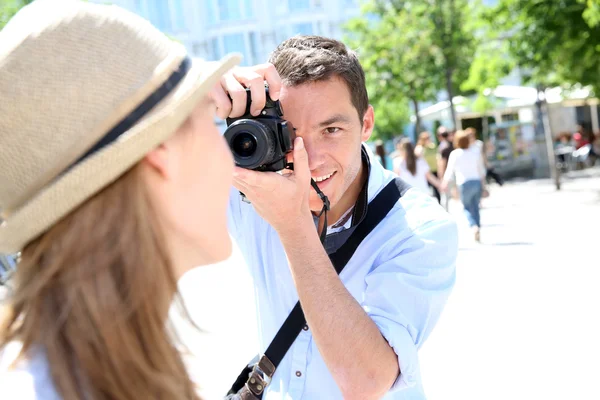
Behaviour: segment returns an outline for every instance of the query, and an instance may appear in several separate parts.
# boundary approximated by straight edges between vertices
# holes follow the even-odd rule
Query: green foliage
[[[543,86],[580,83],[584,85],[591,85],[597,92],[600,87],[600,65],[598,61],[600,56],[600,2],[596,0],[563,0],[559,1],[537,0],[503,0],[485,17],[499,37],[503,34],[507,36],[508,54],[525,73],[525,77],[528,82]]]
[[[4,28],[4,27],[12,17],[16,14],[19,9],[28,4],[34,0],[0,0],[0,30]]]
[[[450,98],[459,92],[461,82],[467,79],[474,52],[475,43],[471,19],[475,9],[469,0],[372,0],[364,4],[361,17],[353,20],[347,25],[347,30],[351,33],[349,41],[358,51],[366,73],[374,103],[397,112],[409,102],[416,107],[419,102],[434,100],[439,90],[447,90]],[[390,101],[395,102],[395,107],[390,106]],[[404,111],[403,120],[408,114]],[[398,124],[402,121],[396,118]]]

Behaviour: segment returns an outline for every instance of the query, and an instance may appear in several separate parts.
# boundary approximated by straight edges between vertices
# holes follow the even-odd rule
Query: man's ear
[[[171,174],[170,157],[168,146],[164,143],[147,153],[143,160],[146,166],[150,168],[152,171],[165,178],[169,178]]]
[[[363,117],[363,124],[361,136],[361,141],[366,142],[370,137],[373,131],[374,127],[374,109],[370,104]]]

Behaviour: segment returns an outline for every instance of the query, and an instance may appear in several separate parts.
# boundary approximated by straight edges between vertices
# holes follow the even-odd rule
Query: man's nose
[[[317,169],[324,163],[324,158],[319,150],[319,147],[315,141],[310,138],[310,135],[298,135],[302,136],[307,154],[308,155],[309,169],[312,171]]]

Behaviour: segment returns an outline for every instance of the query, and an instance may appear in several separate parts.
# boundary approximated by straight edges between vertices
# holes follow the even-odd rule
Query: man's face
[[[361,182],[357,178],[361,169],[361,143],[369,138],[373,128],[374,117],[371,106],[361,120],[351,101],[350,91],[342,79],[334,77],[328,80],[282,88],[280,99],[284,112],[284,118],[292,123],[297,135],[303,138],[308,155],[311,175],[323,193],[329,198],[333,210],[338,204],[346,209],[352,206],[359,191]],[[320,212],[324,204],[313,189],[310,195],[310,207],[312,211]]]

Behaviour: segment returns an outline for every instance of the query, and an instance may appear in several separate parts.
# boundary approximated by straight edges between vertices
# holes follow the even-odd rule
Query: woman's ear
[[[164,178],[169,178],[172,173],[171,169],[172,169],[170,157],[170,151],[169,147],[167,143],[164,143],[147,153],[143,160],[146,166],[150,168],[153,172],[159,175]]]

